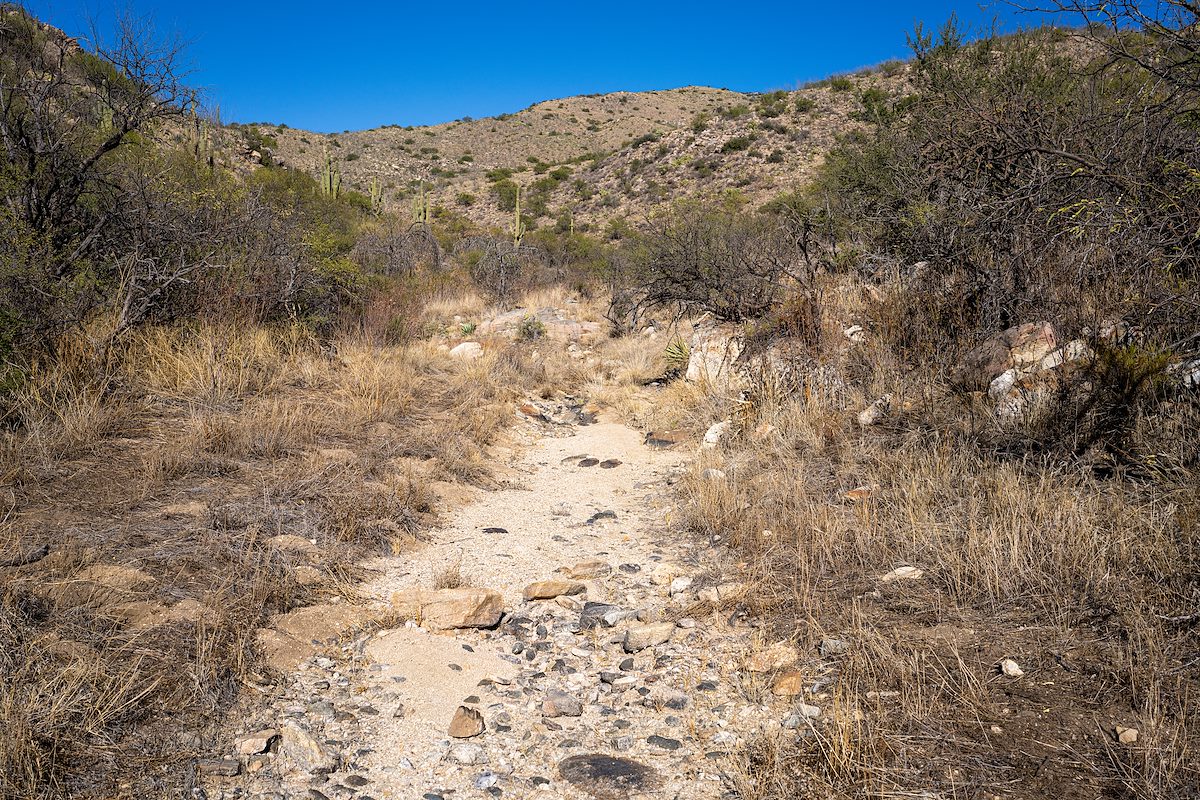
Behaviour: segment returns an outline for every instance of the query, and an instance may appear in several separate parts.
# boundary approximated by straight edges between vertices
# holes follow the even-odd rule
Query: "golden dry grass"
[[[82,343],[76,357],[36,371],[13,399],[0,457],[8,505],[0,531],[3,553],[22,553],[49,543],[51,556],[27,565],[0,568],[0,797],[145,796],[164,767],[181,785],[191,759],[210,746],[207,727],[234,699],[241,680],[260,669],[253,634],[269,615],[351,590],[362,556],[413,548],[437,511],[430,485],[435,480],[490,481],[487,449],[513,420],[514,401],[527,394],[564,392],[585,378],[585,368],[548,345],[491,344],[483,360],[455,362],[434,342],[381,347],[360,336],[323,348],[299,327],[241,328],[197,324],[139,331],[102,365]],[[479,297],[446,295],[433,314],[484,313]],[[272,544],[281,533],[316,542],[316,554],[306,557]],[[108,586],[124,569],[137,578],[129,585]]]
[[[836,681],[821,700],[822,722],[809,732],[785,733],[755,742],[729,780],[739,798],[876,797],[930,789],[951,797],[992,789],[997,797],[1014,777],[1022,782],[1024,797],[1055,797],[1064,783],[1080,786],[1081,796],[1182,797],[1198,783],[1195,676],[1187,666],[1196,645],[1190,613],[1197,571],[1197,493],[1193,482],[1134,484],[1097,476],[1081,465],[1005,456],[985,448],[945,405],[919,403],[889,427],[861,429],[853,416],[872,396],[859,390],[839,393],[836,401],[763,386],[749,390],[750,403],[680,384],[657,396],[653,423],[699,430],[724,416],[736,420],[736,434],[698,458],[680,488],[680,512],[689,529],[729,544],[746,568],[758,609],[781,635],[794,637],[807,654],[826,636],[849,640],[850,652],[835,660]],[[999,675],[997,663],[1007,656],[1019,660],[1028,675],[1018,683]],[[903,564],[924,570],[920,580],[882,581],[881,577]],[[1139,728],[1138,745],[1117,744],[1115,724]],[[877,369],[863,381],[873,389],[902,387]],[[702,477],[709,466],[725,471],[723,480]],[[899,693],[887,703],[867,696],[880,691]],[[866,499],[845,496],[857,488]]]

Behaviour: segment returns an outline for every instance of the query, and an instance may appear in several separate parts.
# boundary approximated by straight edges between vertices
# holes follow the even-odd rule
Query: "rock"
[[[691,588],[694,579],[686,577],[678,577],[672,580],[668,588],[669,595],[672,597],[685,593]]]
[[[998,376],[1013,368],[1020,374],[1035,370],[1040,364],[1057,346],[1055,331],[1049,322],[1033,322],[1015,326],[991,337],[967,353],[962,362],[951,376],[954,382],[967,391],[986,391]]]
[[[577,595],[586,592],[586,587],[583,583],[572,581],[551,579],[532,583],[525,587],[522,595],[526,601],[553,599],[562,595]]]
[[[821,715],[821,705],[810,705],[807,703],[800,703],[785,718],[781,725],[790,730],[795,730],[810,720],[814,720]]]
[[[675,624],[668,622],[630,628],[626,633],[623,644],[624,650],[629,653],[637,652],[669,641],[675,629]]]
[[[1039,362],[1038,369],[1042,371],[1055,369],[1065,364],[1077,363],[1090,361],[1095,358],[1095,353],[1086,342],[1077,339],[1050,353]]]
[[[480,343],[472,341],[468,341],[460,344],[451,349],[449,355],[453,358],[465,361],[473,361],[483,356],[483,349]]]
[[[652,735],[646,738],[647,743],[655,747],[671,751],[678,750],[683,745],[679,740],[659,735]]]
[[[725,480],[727,476],[724,471],[716,468],[705,468],[701,474],[701,479],[708,481],[721,481]]]
[[[240,755],[247,756],[261,754],[267,752],[280,735],[277,729],[267,729],[238,737],[235,741],[235,749]]]
[[[1016,384],[1021,374],[1014,368],[1004,371],[999,375],[989,384],[987,392],[990,399],[998,401],[1006,397]]]
[[[326,774],[336,771],[340,764],[340,754],[334,749],[320,742],[309,732],[295,723],[286,723],[282,729],[281,736],[280,753],[287,760],[303,771],[318,774]]]
[[[732,421],[727,420],[713,424],[709,427],[704,435],[701,447],[705,449],[715,448],[725,436],[727,436],[732,428]]]
[[[871,486],[865,485],[854,488],[848,491],[843,494],[843,499],[850,503],[862,503],[870,499],[878,488],[877,486]]]
[[[906,565],[898,567],[880,577],[881,582],[892,582],[898,580],[915,580],[923,577],[923,570],[913,566]]]
[[[732,376],[733,366],[741,352],[741,346],[735,327],[730,325],[712,326],[701,325],[696,331],[690,344],[690,353],[685,378],[687,382],[719,386],[727,384]]]
[[[1131,745],[1137,742],[1139,734],[1138,729],[1116,725],[1115,732],[1120,743],[1126,745]]]
[[[851,645],[849,641],[835,638],[822,639],[818,646],[818,652],[823,657],[827,657],[844,654],[849,651]]]
[[[738,582],[731,582],[700,590],[697,594],[698,599],[711,604],[717,606],[740,599],[746,594],[748,588],[745,584]]]
[[[558,770],[563,779],[576,788],[595,798],[602,800],[623,800],[632,796],[656,792],[664,783],[662,777],[652,768],[631,759],[600,754],[573,755],[559,763]]]
[[[472,743],[459,743],[452,746],[448,752],[448,756],[456,763],[466,766],[482,763],[485,759],[485,754],[483,749],[480,745]]]
[[[203,758],[197,760],[196,765],[197,771],[202,775],[229,777],[237,776],[241,770],[241,764],[238,759],[230,757],[222,758]]]
[[[571,717],[578,717],[582,715],[583,706],[580,700],[572,695],[560,691],[552,690],[546,693],[541,705],[542,715],[549,718],[554,718],[566,716]]]
[[[746,669],[751,672],[758,673],[772,672],[795,663],[799,658],[799,653],[795,647],[786,642],[779,642],[765,649],[752,654],[746,662]]]
[[[788,670],[777,676],[772,685],[772,693],[778,696],[783,696],[788,697],[803,694],[805,681],[804,676],[801,672],[794,670]]]
[[[890,411],[892,403],[892,395],[888,394],[881,397],[857,415],[857,422],[860,427],[870,427],[881,423],[887,416]]]
[[[620,611],[619,607],[609,604],[589,601],[585,603],[580,615],[579,626],[581,630],[590,630],[599,627],[604,624],[603,619],[606,614],[613,611]]]
[[[392,605],[399,615],[418,621],[423,626],[431,630],[443,630],[463,628],[487,628],[495,626],[499,621],[503,612],[503,601],[500,593],[490,589],[468,588],[428,590],[411,589],[392,594]]]
[[[856,344],[864,342],[866,338],[865,329],[860,325],[855,324],[843,330],[844,337],[851,342]]]
[[[644,444],[653,449],[668,449],[680,444],[687,442],[690,438],[689,432],[682,430],[667,430],[665,431],[652,431],[646,434]]]
[[[1003,659],[999,664],[1001,672],[1006,676],[1016,678],[1022,677],[1025,673],[1013,659]]]
[[[611,574],[612,570],[612,566],[607,562],[600,560],[591,560],[578,563],[571,567],[561,570],[570,578],[576,580],[584,580],[600,578]]]
[[[454,714],[448,728],[448,734],[455,738],[471,738],[481,734],[486,730],[482,714],[477,710],[460,704]]]

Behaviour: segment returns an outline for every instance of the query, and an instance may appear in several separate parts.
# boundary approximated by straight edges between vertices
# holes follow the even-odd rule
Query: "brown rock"
[[[571,567],[563,568],[563,572],[571,579],[580,580],[594,579],[607,576],[612,572],[612,566],[608,563],[602,560],[590,560],[577,563]]]
[[[746,665],[748,671],[758,673],[770,672],[787,666],[793,663],[799,658],[799,654],[795,647],[785,642],[779,642],[750,656]]]
[[[1049,322],[1033,322],[1015,326],[991,337],[967,353],[953,376],[955,382],[968,391],[986,391],[993,380],[1009,369],[1015,369],[1019,372],[1029,371],[1037,368],[1043,359],[1056,349],[1057,343],[1054,328]]]
[[[586,586],[581,582],[551,579],[532,583],[525,587],[522,595],[526,601],[549,599],[553,599],[562,595],[577,595],[586,592]]]
[[[801,672],[794,670],[789,670],[778,675],[773,683],[772,690],[773,694],[787,697],[796,696],[802,694],[804,690],[804,677]]]
[[[448,727],[448,734],[455,738],[470,738],[482,734],[485,730],[484,718],[480,712],[467,706],[459,705]]]
[[[405,590],[392,595],[392,604],[398,614],[416,620],[425,627],[435,631],[462,628],[487,628],[497,624],[503,612],[503,601],[501,595],[494,590],[475,588],[429,590]]]
[[[268,729],[241,736],[235,740],[235,748],[240,755],[249,756],[265,753],[280,736],[279,731],[275,729]]]

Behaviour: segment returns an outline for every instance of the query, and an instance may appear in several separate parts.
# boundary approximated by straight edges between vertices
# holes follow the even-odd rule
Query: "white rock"
[[[901,566],[881,576],[880,580],[884,582],[889,582],[897,580],[914,580],[923,577],[923,570],[913,566]]]
[[[483,748],[479,745],[470,743],[459,743],[450,748],[449,755],[452,760],[459,764],[466,765],[472,765],[481,763],[485,760]]]
[[[885,419],[891,407],[892,396],[889,394],[880,398],[858,414],[857,419],[858,424],[862,427],[868,427],[879,424]]]
[[[1014,367],[1003,372],[994,379],[990,384],[988,390],[988,396],[993,400],[999,400],[1007,395],[1015,385],[1018,377],[1018,372]]]
[[[1000,668],[1005,676],[1016,678],[1022,677],[1025,674],[1018,664],[1013,659],[1005,659],[1000,662]]]
[[[725,471],[715,468],[707,468],[701,473],[701,477],[705,480],[712,481],[719,481],[723,480],[727,477]]]
[[[843,331],[845,337],[853,343],[862,343],[865,339],[865,329],[860,325],[855,324],[847,328]]]
[[[453,358],[466,361],[472,361],[478,359],[483,355],[483,349],[480,343],[472,341],[467,341],[456,346],[450,350],[449,355]]]
[[[704,449],[708,449],[716,447],[724,436],[727,435],[732,426],[732,422],[728,420],[712,424],[705,433],[701,447]]]
[[[673,597],[686,592],[691,586],[693,582],[693,578],[684,576],[673,579],[669,586],[669,594]]]

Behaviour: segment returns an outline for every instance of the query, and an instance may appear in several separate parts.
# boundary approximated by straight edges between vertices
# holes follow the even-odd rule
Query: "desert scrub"
[[[517,326],[516,331],[517,338],[522,341],[529,341],[538,339],[545,335],[546,329],[544,324],[535,315],[525,315]]]

